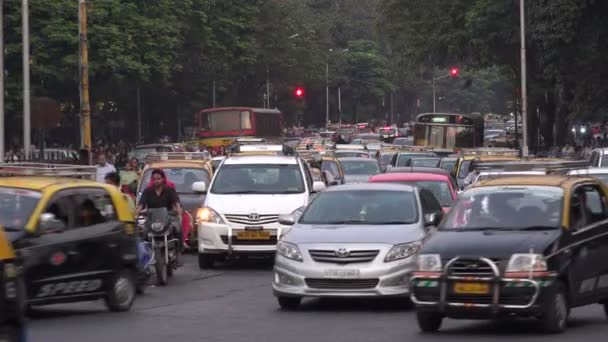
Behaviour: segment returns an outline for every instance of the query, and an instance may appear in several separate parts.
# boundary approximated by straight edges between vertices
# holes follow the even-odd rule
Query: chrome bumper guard
[[[438,306],[440,311],[444,311],[448,307],[479,308],[490,308],[495,314],[502,309],[516,309],[523,310],[531,308],[539,297],[541,287],[538,281],[533,279],[515,278],[501,278],[499,269],[494,262],[487,258],[469,258],[455,257],[448,262],[444,268],[441,275],[435,276],[413,276],[411,279],[412,288],[411,293],[411,299],[416,305],[427,306]],[[448,284],[449,280],[454,281],[481,282],[492,283],[491,291],[492,295],[492,302],[488,304],[457,302],[447,302]],[[530,301],[524,305],[512,305],[500,304],[500,291],[502,283],[526,283],[531,285],[534,289],[534,293]],[[460,276],[453,276],[449,275],[450,268],[455,262],[461,260],[477,260],[488,264],[492,269],[494,276],[490,277]],[[439,300],[434,302],[418,300],[415,295],[415,287],[414,283],[416,280],[437,281],[439,282],[440,293]]]

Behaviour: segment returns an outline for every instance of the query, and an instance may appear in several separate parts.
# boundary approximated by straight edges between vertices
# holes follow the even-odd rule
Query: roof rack
[[[244,137],[242,138],[237,138],[235,142],[241,144],[246,144],[251,143],[260,144],[265,142],[267,140],[263,138],[248,137]]]
[[[462,155],[485,155],[506,156],[519,156],[520,154],[519,150],[514,149],[502,148],[478,148],[476,149],[460,149],[459,152]]]
[[[544,171],[548,173],[558,173],[575,169],[588,168],[590,163],[586,160],[571,161],[563,160],[519,160],[517,161],[490,161],[486,162],[482,161],[477,161],[473,164],[481,171],[501,171],[505,172],[526,171]]]
[[[29,162],[22,162],[18,163],[0,163],[0,177],[28,176],[49,177],[62,177],[79,178],[95,180],[96,178],[96,167],[92,166],[57,164],[31,163]]]
[[[182,161],[186,160],[210,160],[211,156],[210,156],[209,152],[159,152],[150,154],[146,157],[146,161],[149,162],[161,161],[178,160]]]
[[[335,147],[336,150],[364,150],[367,148],[363,145],[349,144],[336,144]]]

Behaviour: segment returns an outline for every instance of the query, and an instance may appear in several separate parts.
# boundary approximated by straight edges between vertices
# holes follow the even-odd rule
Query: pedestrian
[[[116,168],[106,160],[106,153],[100,152],[97,158],[96,174],[96,178],[97,182],[101,182],[101,183],[105,182],[105,177],[108,173],[115,172],[116,172]]]
[[[130,194],[123,192],[121,186],[121,179],[118,173],[116,172],[111,172],[107,174],[106,175],[104,179],[106,183],[107,184],[112,185],[119,189],[123,193],[123,197],[127,200],[129,207],[132,213],[135,213],[136,208],[134,199],[133,198]]]

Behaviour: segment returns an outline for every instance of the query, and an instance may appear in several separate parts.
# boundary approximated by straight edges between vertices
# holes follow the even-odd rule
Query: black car
[[[24,325],[25,317],[24,313],[25,303],[25,296],[22,277],[19,273],[19,265],[14,251],[10,243],[6,237],[4,230],[0,227],[0,341],[19,341],[24,335]]]
[[[439,329],[444,318],[477,319],[489,319],[518,316],[537,318],[546,332],[557,333],[565,330],[571,308],[598,303],[602,304],[608,313],[608,193],[598,180],[590,178],[571,178],[563,176],[532,176],[525,179],[516,177],[488,180],[464,192],[434,233],[424,243],[418,258],[418,267],[412,278],[412,299],[416,306],[418,323],[422,331],[431,332]]]

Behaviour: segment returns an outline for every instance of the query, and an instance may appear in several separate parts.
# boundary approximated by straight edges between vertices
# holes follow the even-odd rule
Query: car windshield
[[[390,153],[388,154],[382,154],[379,160],[380,163],[385,165],[390,163],[390,162],[394,155],[394,153]]]
[[[299,223],[304,224],[353,224],[372,225],[395,224],[412,224],[418,221],[418,213],[417,202],[413,192],[401,191],[355,190],[347,191],[330,191],[320,193],[304,212]]]
[[[447,160],[442,161],[440,166],[441,168],[446,170],[451,173],[454,169],[456,164],[456,161],[454,160]]]
[[[448,182],[438,181],[417,181],[413,182],[404,182],[404,184],[415,185],[423,189],[429,190],[435,197],[439,202],[442,207],[450,207],[453,203],[452,193]]]
[[[136,160],[143,161],[147,157],[152,154],[160,152],[170,152],[174,151],[170,147],[166,146],[155,146],[157,147],[152,147],[138,148],[134,149],[133,154],[134,158],[138,159]]]
[[[304,180],[299,165],[293,164],[224,164],[218,171],[212,186],[210,192],[216,194],[293,194],[305,192]]]
[[[3,226],[8,232],[12,229],[19,229],[25,226],[41,197],[41,194],[38,192],[27,190],[12,188],[0,188],[0,225]]]
[[[358,157],[367,158],[369,157],[369,153],[365,152],[347,151],[336,151],[335,154],[336,157],[341,158],[349,158],[353,157],[356,158]]]
[[[204,182],[209,185],[210,181],[210,175],[206,170],[194,168],[163,168],[168,180],[175,184],[175,189],[178,194],[192,194],[192,184],[196,182]],[[145,186],[150,183],[151,176],[153,169],[151,168],[145,171],[142,180],[142,184]]]
[[[556,229],[560,227],[561,223],[564,192],[561,188],[544,186],[491,186],[471,189],[461,195],[439,228],[445,230],[483,230],[487,229],[506,230],[513,230],[530,228],[541,229]]]
[[[393,144],[397,145],[408,146],[413,145],[413,140],[406,138],[396,138],[393,142]]]
[[[440,159],[438,158],[433,159],[425,158],[413,158],[411,161],[411,166],[414,167],[438,167],[440,163]]]
[[[322,170],[330,172],[333,177],[334,175],[334,178],[340,177],[340,173],[338,164],[334,161],[323,161],[322,164]]]
[[[607,157],[603,157],[601,161],[600,167],[608,167],[608,155],[605,156]]]
[[[425,154],[400,154],[397,159],[397,165],[395,166],[411,166],[410,161],[414,158],[424,158],[433,157],[433,155]],[[434,166],[438,166],[436,162]],[[419,165],[417,166],[421,166],[423,165]]]
[[[468,174],[471,163],[471,161],[469,160],[465,160],[464,162],[463,160],[460,166],[458,177],[462,179],[466,178],[466,177]]]
[[[396,129],[392,129],[392,128],[390,129],[381,129],[379,130],[379,134],[384,135],[392,135],[396,134]]]
[[[364,159],[360,160],[342,160],[340,161],[344,170],[345,175],[373,175],[378,174],[381,172],[378,164],[376,160],[371,159],[369,160]]]

